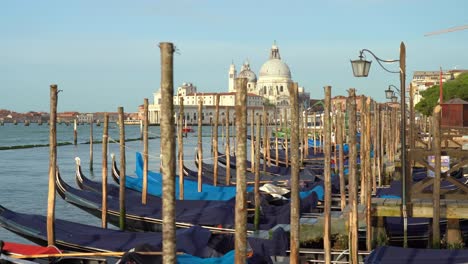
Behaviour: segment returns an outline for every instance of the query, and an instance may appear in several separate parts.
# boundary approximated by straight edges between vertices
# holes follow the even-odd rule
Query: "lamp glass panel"
[[[360,59],[358,60],[352,60],[351,62],[353,71],[353,75],[356,77],[367,77],[369,72],[370,68],[371,61],[368,61]]]

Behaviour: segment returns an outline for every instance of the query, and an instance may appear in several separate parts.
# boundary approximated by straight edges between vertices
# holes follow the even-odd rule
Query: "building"
[[[196,124],[198,121],[198,107],[201,100],[203,102],[202,117],[202,124],[208,124],[213,120],[214,120],[216,108],[216,98],[219,94],[219,112],[221,116],[224,116],[229,108],[230,114],[230,122],[234,121],[235,101],[235,92],[217,93],[197,93],[197,87],[190,83],[184,83],[179,87],[177,89],[177,93],[174,97],[174,111],[178,113],[179,112],[181,99],[183,100],[184,110],[184,119],[187,124]],[[159,124],[161,115],[161,92],[159,91],[154,94],[154,104],[149,104],[149,120],[150,124]],[[263,97],[250,93],[247,96],[247,109],[256,111],[255,113],[263,111]],[[220,123],[222,118],[220,117]]]
[[[445,102],[441,104],[442,110],[441,122],[441,126],[447,128],[459,128],[468,127],[468,102],[458,98],[454,98]]]
[[[274,106],[278,109],[289,109],[289,93],[288,86],[293,84],[290,68],[281,58],[278,46],[274,43],[271,48],[268,60],[260,68],[258,76],[252,71],[248,60],[243,64],[238,75],[236,75],[236,69],[233,63],[230,65],[229,72],[229,91],[234,93],[234,82],[235,78],[248,78],[247,91],[249,92],[263,97],[264,103],[266,105]],[[303,87],[299,87],[298,89],[299,104],[306,109],[309,107],[310,94],[305,92]]]
[[[413,89],[415,89],[414,98],[414,106],[422,99],[421,92],[435,85],[439,85],[442,78],[442,83],[446,82],[446,81],[455,79],[459,75],[464,72],[468,72],[468,70],[449,70],[447,71],[442,71],[442,77],[441,75],[441,71],[415,71],[413,74],[413,78],[411,82]]]
[[[252,70],[248,61],[243,64],[238,75],[235,65],[232,63],[229,68],[228,77],[228,92],[220,93],[199,93],[196,86],[191,83],[184,83],[177,88],[177,92],[174,96],[174,104],[176,115],[179,111],[180,100],[183,99],[185,120],[190,124],[194,124],[198,122],[197,114],[200,99],[203,103],[202,120],[203,124],[209,124],[215,116],[216,97],[219,96],[220,100],[220,115],[224,115],[226,110],[231,111],[230,117],[232,122],[235,117],[234,112],[236,88],[235,83],[236,78],[247,78],[247,101],[248,115],[250,115],[253,109],[254,114],[261,112],[265,109],[271,119],[272,120],[280,114],[283,110],[290,111],[288,86],[293,84],[290,70],[288,65],[282,61],[277,45],[273,44],[270,51],[269,59],[260,68],[258,80],[256,75]],[[161,115],[161,93],[159,89],[153,96],[153,103],[148,106],[150,124],[159,124]],[[304,87],[298,87],[299,105],[305,109],[309,108],[310,98],[310,94],[304,92]]]

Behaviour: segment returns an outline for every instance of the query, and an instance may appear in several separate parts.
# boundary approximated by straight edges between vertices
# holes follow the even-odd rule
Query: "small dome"
[[[237,77],[240,78],[247,78],[248,80],[248,82],[256,82],[257,80],[256,74],[252,71],[248,69],[245,69],[239,73]]]
[[[289,68],[288,65],[279,59],[274,58],[269,60],[263,64],[260,70],[259,75],[261,77],[281,77],[291,79],[291,73]]]

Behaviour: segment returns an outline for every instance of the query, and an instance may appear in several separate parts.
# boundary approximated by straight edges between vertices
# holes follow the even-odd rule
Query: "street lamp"
[[[395,86],[391,84],[389,85],[387,90],[385,90],[386,99],[393,99],[394,93],[394,91],[390,88],[392,88],[396,89],[400,94],[400,90]]]
[[[398,101],[398,97],[395,95],[394,95],[390,98],[392,103],[396,103]]]
[[[407,247],[407,202],[409,202],[409,193],[406,189],[406,185],[408,180],[406,176],[406,170],[407,163],[406,158],[407,154],[406,143],[406,118],[405,89],[406,67],[406,51],[405,44],[401,41],[400,48],[400,56],[399,60],[384,60],[376,56],[374,53],[367,49],[360,50],[359,60],[351,60],[354,77],[367,77],[370,69],[371,61],[367,61],[363,55],[365,51],[373,56],[384,70],[391,73],[400,73],[400,96],[401,126],[401,164],[402,186],[402,213],[404,221],[404,247]],[[390,71],[381,63],[390,63],[399,62],[399,71]]]

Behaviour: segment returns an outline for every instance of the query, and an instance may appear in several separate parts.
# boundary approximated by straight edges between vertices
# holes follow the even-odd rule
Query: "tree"
[[[448,81],[445,83],[443,83],[443,100],[447,101],[454,98],[459,98],[463,100],[468,100],[468,73],[461,73],[456,79]],[[422,97],[421,101],[415,105],[415,110],[426,116],[431,116],[434,108],[438,103],[439,97],[439,85],[435,85],[421,92],[420,93]]]

